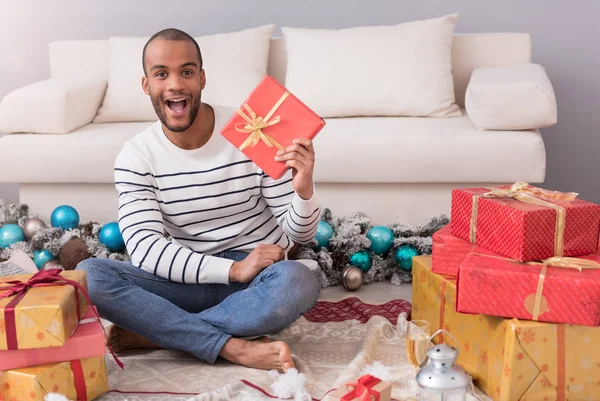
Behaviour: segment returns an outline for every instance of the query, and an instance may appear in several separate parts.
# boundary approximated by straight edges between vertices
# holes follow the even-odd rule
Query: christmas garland
[[[346,218],[334,218],[330,209],[324,209],[315,238],[308,244],[298,247],[289,257],[296,259],[310,259],[316,261],[319,267],[315,272],[323,287],[343,284],[343,271],[354,266],[362,271],[364,284],[388,280],[397,285],[412,281],[411,261],[414,254],[431,254],[431,235],[450,221],[444,214],[421,226],[413,226],[396,223],[383,226],[371,226],[370,221],[363,213],[356,213]],[[106,258],[124,261],[130,260],[115,222],[103,225],[97,222],[79,223],[79,214],[69,206],[60,206],[55,209],[50,222],[29,215],[28,205],[6,204],[0,198],[0,276],[19,269],[8,261],[15,252],[22,251],[34,260],[39,269],[59,266],[68,269],[74,269],[80,261],[91,257]],[[13,240],[7,242],[6,237]]]

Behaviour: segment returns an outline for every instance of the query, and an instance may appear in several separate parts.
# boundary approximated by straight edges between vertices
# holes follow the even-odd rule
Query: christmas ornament
[[[59,256],[59,263],[67,270],[74,270],[80,262],[91,257],[91,255],[85,242],[79,238],[73,237],[64,245],[60,251]]]
[[[407,271],[412,271],[412,261],[413,257],[419,255],[419,251],[413,246],[409,244],[403,244],[396,250],[395,254],[395,258],[396,262],[402,270]]]
[[[57,259],[51,259],[46,262],[43,265],[41,269],[42,270],[61,269],[63,269],[63,267],[62,267]]]
[[[0,248],[7,248],[14,244],[25,240],[25,236],[21,227],[15,224],[5,224],[0,230]]]
[[[43,265],[50,260],[55,259],[55,257],[50,251],[46,250],[38,250],[34,251],[34,262],[38,268],[38,269],[42,269]]]
[[[388,252],[392,248],[393,244],[394,236],[393,232],[390,228],[383,226],[375,226],[370,229],[367,234],[367,238],[371,241],[371,251],[378,255],[382,255]]]
[[[334,231],[330,224],[324,221],[320,221],[317,228],[317,232],[315,238],[317,241],[319,247],[328,247],[330,240],[334,233]]]
[[[100,232],[99,237],[100,242],[104,244],[109,250],[116,252],[121,251],[125,246],[123,238],[119,228],[118,223],[112,222],[103,227]]]
[[[362,272],[366,273],[371,269],[372,263],[372,257],[368,251],[360,251],[353,254],[350,258],[350,263],[354,266],[360,268]]]
[[[352,266],[344,269],[342,277],[342,284],[346,289],[350,291],[354,291],[358,289],[362,286],[363,282],[364,276],[363,272],[357,267]]]
[[[79,215],[75,208],[71,206],[67,205],[63,205],[58,207],[52,212],[51,217],[51,224],[53,227],[60,228],[67,230],[72,229],[77,227],[79,223]]]
[[[41,229],[46,227],[45,223],[41,220],[36,218],[30,218],[25,221],[23,228],[24,234],[26,239],[28,240],[32,239],[35,234]]]

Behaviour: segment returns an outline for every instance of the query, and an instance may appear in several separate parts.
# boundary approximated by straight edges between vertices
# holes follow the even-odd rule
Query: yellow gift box
[[[108,385],[107,374],[104,355],[75,361],[57,363],[0,372],[0,394],[5,401],[43,401],[47,393],[56,393],[64,395],[68,400],[90,401],[100,396],[108,391]]]
[[[473,376],[474,382],[478,387],[496,401],[575,401],[600,400],[600,349],[596,348],[600,341],[600,328],[570,325],[545,323],[480,315],[464,314],[455,311],[456,289],[456,278],[434,274],[431,268],[431,256],[413,257],[413,297],[412,320],[427,320],[430,324],[432,333],[442,328],[449,332],[458,340],[460,353],[457,363]],[[439,336],[433,341],[446,340]]]
[[[63,346],[72,334],[77,326],[79,321],[77,310],[77,303],[79,303],[79,316],[84,316],[89,305],[83,293],[72,285],[64,281],[62,278],[76,282],[87,291],[86,273],[82,271],[42,271],[35,275],[30,274],[0,277],[0,350],[15,349],[30,349]],[[17,296],[16,294],[2,299],[3,295],[10,294],[8,287],[23,289],[24,296],[14,307],[14,312],[9,311]],[[39,286],[27,287],[36,280]],[[76,290],[78,295],[78,302],[76,298]]]

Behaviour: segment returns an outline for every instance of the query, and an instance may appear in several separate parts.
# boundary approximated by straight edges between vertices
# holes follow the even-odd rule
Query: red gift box
[[[222,129],[221,134],[255,163],[267,174],[274,179],[280,179],[286,171],[285,161],[274,161],[277,150],[290,146],[293,140],[301,137],[313,139],[325,125],[325,121],[270,76],[265,76],[251,93],[244,103],[230,119]]]
[[[573,198],[577,194],[567,194],[536,188],[520,182],[509,187],[456,189],[452,193],[451,220],[451,229],[453,235],[510,258],[525,262],[545,259],[555,256],[579,256],[595,253],[598,248],[598,238],[600,230],[600,205]]]
[[[508,258],[472,253],[461,264],[457,280],[456,311],[463,313],[481,314],[546,322],[594,326],[600,325],[600,254],[588,255],[578,258],[552,258],[547,260],[545,265],[539,262],[522,263]]]
[[[432,271],[437,274],[456,277],[458,274],[459,266],[470,253],[476,253],[500,256],[499,254],[493,252],[452,235],[450,225],[446,225],[434,233],[432,237]]]
[[[73,360],[77,360],[99,356],[104,356],[106,352],[105,335],[101,322],[96,316],[95,307],[91,306],[87,313],[79,323],[73,334],[66,342],[64,346],[33,349],[0,351],[0,371],[29,367]]]

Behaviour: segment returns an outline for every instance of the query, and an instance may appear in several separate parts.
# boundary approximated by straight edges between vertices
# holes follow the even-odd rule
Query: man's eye
[[[192,75],[193,73],[193,71],[189,70],[187,70],[182,73],[185,75]]]
[[[166,77],[166,73],[164,72],[158,72],[156,75],[156,76],[161,78]]]

